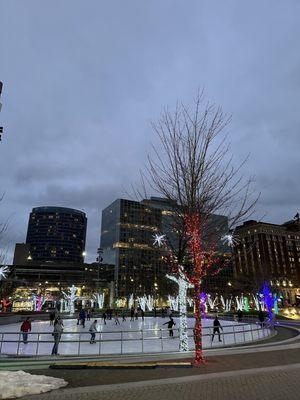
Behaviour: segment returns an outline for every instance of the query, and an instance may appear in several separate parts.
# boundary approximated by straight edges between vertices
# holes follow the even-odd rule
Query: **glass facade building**
[[[103,262],[114,266],[115,294],[117,298],[127,297],[131,294],[137,296],[147,294],[158,296],[163,296],[172,291],[172,283],[164,276],[170,271],[165,261],[167,250],[165,246],[158,247],[153,245],[155,234],[166,234],[170,246],[175,248],[178,239],[174,227],[174,205],[167,200],[159,198],[152,197],[140,202],[123,199],[118,199],[103,210],[102,215],[101,238],[100,245],[103,251]],[[214,215],[212,220],[221,228],[221,232],[228,233],[228,221],[226,217]],[[225,250],[219,241],[220,251]]]
[[[87,218],[84,212],[70,208],[46,206],[34,208],[30,214],[26,242],[29,247],[30,255],[33,262],[49,261],[64,262],[83,263],[86,237]]]

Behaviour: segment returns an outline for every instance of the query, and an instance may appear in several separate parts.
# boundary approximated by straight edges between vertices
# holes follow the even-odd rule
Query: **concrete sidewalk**
[[[290,400],[298,400],[300,391],[300,382],[299,378],[300,370],[300,363],[281,366],[215,373],[156,380],[133,382],[121,384],[103,385],[68,389],[64,389],[46,394],[24,397],[23,400],[117,400],[151,400],[155,399],[166,400],[190,400],[195,399],[218,400],[235,400],[233,399],[254,400],[260,399],[265,400],[280,400],[287,398]]]

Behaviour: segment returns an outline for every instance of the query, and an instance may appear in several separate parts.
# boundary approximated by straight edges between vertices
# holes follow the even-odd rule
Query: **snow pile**
[[[0,399],[10,399],[25,396],[25,395],[38,394],[42,393],[63,387],[68,384],[65,380],[42,375],[32,375],[23,371],[0,371]]]

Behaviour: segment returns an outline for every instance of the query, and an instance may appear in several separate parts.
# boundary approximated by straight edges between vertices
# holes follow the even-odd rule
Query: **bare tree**
[[[223,232],[214,221],[214,214],[228,215],[229,227],[231,229],[253,213],[257,198],[251,188],[252,178],[245,179],[242,174],[242,169],[247,159],[238,165],[234,166],[225,130],[232,118],[224,114],[221,108],[204,102],[203,93],[198,93],[192,110],[181,104],[177,106],[174,114],[165,109],[160,119],[153,127],[159,138],[159,145],[153,145],[153,153],[149,155],[146,170],[142,175],[143,187],[150,186],[154,191],[174,204],[174,214],[173,222],[178,238],[176,246],[172,249],[173,257],[172,263],[176,262],[178,266],[183,266],[186,274],[194,286],[195,324],[194,332],[195,354],[194,366],[198,366],[203,362],[202,345],[201,305],[200,301],[201,281],[204,276],[214,274],[220,267],[215,256],[216,245],[219,239],[218,232]]]

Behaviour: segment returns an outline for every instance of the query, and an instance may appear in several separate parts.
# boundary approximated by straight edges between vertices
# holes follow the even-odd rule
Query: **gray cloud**
[[[0,147],[0,191],[7,192],[0,208],[0,218],[11,217],[9,240],[12,244],[25,238],[28,213],[32,207],[44,204],[56,204],[84,209],[88,215],[88,250],[92,255],[98,245],[101,209],[116,197],[125,196],[131,184],[138,180],[138,171],[142,166],[154,136],[149,121],[157,119],[163,107],[167,105],[173,108],[179,99],[190,104],[198,87],[204,87],[208,98],[221,105],[229,113],[233,113],[233,121],[228,131],[233,153],[237,163],[250,151],[251,157],[245,172],[257,175],[257,189],[262,192],[258,215],[267,213],[266,218],[274,222],[280,222],[293,216],[299,202],[298,178],[299,174],[300,118],[298,107],[300,96],[299,1],[291,0],[287,3],[265,0],[256,0],[247,3],[230,0],[225,2],[205,1],[155,0],[147,3],[139,0],[109,2],[69,0],[43,3],[38,0],[12,1],[0,3],[0,52],[1,56],[0,79],[4,81],[3,104],[0,120],[6,129]]]

